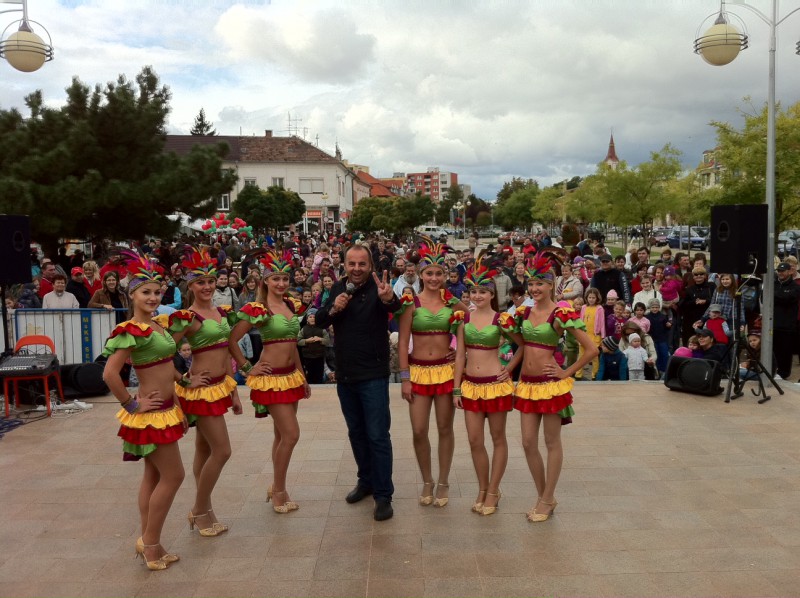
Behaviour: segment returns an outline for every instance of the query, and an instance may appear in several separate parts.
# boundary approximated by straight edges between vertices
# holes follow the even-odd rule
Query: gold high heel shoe
[[[488,507],[484,505],[481,509],[480,514],[486,516],[493,514],[497,511],[502,494],[501,490],[498,489],[498,493],[493,493],[487,492],[487,496],[493,496],[497,497],[497,502],[494,506]]]
[[[435,486],[434,480],[429,482],[424,482],[423,487],[423,493],[419,499],[419,504],[422,506],[428,506],[434,503],[434,498],[433,494]],[[424,491],[426,486],[430,486],[430,494],[425,496]]]
[[[296,502],[290,501],[285,502],[281,505],[275,505],[273,500],[273,508],[275,512],[283,514],[293,511],[298,510],[299,506]],[[274,496],[281,495],[286,495],[286,491],[274,491]]]
[[[477,501],[473,504],[472,509],[473,512],[477,513],[481,513],[485,500],[485,495],[487,494],[487,490],[479,490],[479,499],[481,495],[484,495],[484,501]]]
[[[138,557],[140,555],[144,558],[144,545],[142,537],[139,537],[136,542],[136,550],[135,557]],[[180,556],[167,553],[162,556],[161,559],[168,564],[179,561]]]
[[[156,547],[160,544],[150,545],[144,545],[140,537],[136,544],[135,558],[141,557],[149,570],[154,571],[167,569],[171,564],[180,558],[176,555],[166,554],[154,561],[147,561],[144,552],[145,548]]]
[[[527,514],[528,521],[533,522],[542,522],[547,521],[554,512],[558,502],[554,499],[552,503],[539,499],[539,503],[552,507],[550,513],[539,513],[536,511],[536,507]]]
[[[213,529],[217,531],[219,533],[221,533],[225,532],[229,530],[229,526],[228,525],[217,522],[213,522],[212,525]],[[209,509],[208,513],[210,516],[212,512],[213,514],[213,509]]]
[[[200,535],[204,537],[214,537],[218,535],[222,532],[217,529],[212,522],[212,526],[202,529],[197,526]],[[196,515],[191,512],[187,516],[190,531],[196,526],[196,518],[204,514]]]
[[[443,507],[447,505],[449,501],[449,497],[438,498],[438,497],[434,499],[433,504],[434,507]],[[437,483],[437,491],[439,487],[449,488],[449,483]]]

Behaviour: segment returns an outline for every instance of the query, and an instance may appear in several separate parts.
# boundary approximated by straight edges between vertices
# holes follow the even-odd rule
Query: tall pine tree
[[[195,119],[194,124],[190,132],[191,135],[196,136],[213,136],[217,135],[216,130],[212,128],[214,123],[207,122],[203,107],[201,108],[198,115]]]

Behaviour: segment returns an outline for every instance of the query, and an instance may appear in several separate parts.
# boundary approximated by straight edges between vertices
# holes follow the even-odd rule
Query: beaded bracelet
[[[139,408],[139,404],[135,397],[129,397],[129,401],[124,404],[123,407],[129,414],[133,414],[137,412]]]
[[[403,381],[410,380],[410,374],[409,370],[400,370],[399,372],[399,376],[402,382]]]
[[[246,362],[245,364],[239,367],[240,371],[246,374],[250,372],[253,368],[253,366],[250,362]]]
[[[452,393],[454,397],[458,397],[462,396],[462,392],[460,387],[456,388],[453,388],[453,389]]]

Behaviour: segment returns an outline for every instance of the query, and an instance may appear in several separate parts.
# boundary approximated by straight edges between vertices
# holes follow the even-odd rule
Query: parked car
[[[437,240],[442,243],[446,243],[448,240],[448,235],[447,231],[440,227],[436,226],[427,226],[418,227],[415,232],[429,237],[435,241]]]
[[[498,244],[504,244],[505,242],[509,242],[513,245],[522,245],[525,238],[533,238],[535,235],[527,231],[521,230],[516,230],[514,231],[508,231],[504,232],[498,236]]]
[[[695,227],[679,226],[681,227],[674,227],[670,233],[667,239],[669,247],[673,249],[693,249],[705,251],[709,242],[706,230]]]
[[[586,237],[591,240],[603,243],[605,240],[605,235],[602,230],[590,227],[586,231]]]
[[[800,230],[788,230],[780,233],[778,237],[777,248],[777,252],[780,258],[784,258],[791,255],[798,257],[798,249],[800,249]]]
[[[660,228],[654,230],[651,235],[649,239],[650,244],[658,247],[667,246],[668,244],[668,237],[672,229],[666,228]]]

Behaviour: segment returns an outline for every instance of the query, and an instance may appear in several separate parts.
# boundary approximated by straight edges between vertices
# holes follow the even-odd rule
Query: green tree
[[[541,191],[534,199],[531,211],[531,215],[533,219],[546,225],[552,223],[557,222],[561,220],[561,202],[563,202],[563,184],[557,186],[549,187]]]
[[[85,238],[104,237],[116,240],[140,238],[146,234],[168,236],[176,232],[178,224],[166,217],[178,210],[193,218],[208,217],[215,211],[219,195],[230,191],[237,180],[234,173],[222,170],[222,159],[229,149],[226,144],[194,148],[184,157],[164,153],[165,122],[169,109],[170,92],[150,67],[144,67],[132,83],[123,74],[114,82],[91,89],[76,77],[67,89],[67,102],[61,107],[46,106],[41,91],[34,92],[25,99],[31,115],[26,119],[15,109],[0,111],[0,212],[36,215],[31,220],[32,236],[53,256],[60,238]]]
[[[529,228],[534,221],[532,213],[535,198],[539,195],[540,192],[538,184],[526,186],[515,191],[504,201],[496,205],[495,210],[495,221],[499,222],[503,227],[508,229],[515,228]]]
[[[430,221],[434,217],[435,205],[429,196],[424,196],[419,193],[411,197],[399,197],[391,200],[394,219],[390,225],[390,230],[399,232],[404,231],[409,231]]]
[[[436,223],[440,225],[450,223],[452,211],[456,203],[462,202],[463,204],[464,197],[462,188],[456,185],[450,187],[445,195],[436,207],[435,218]]]
[[[512,180],[504,182],[503,186],[496,196],[497,204],[501,205],[510,198],[514,192],[528,188],[534,188],[538,191],[539,186],[537,181],[530,179],[526,180],[520,177],[512,177]]]
[[[379,230],[389,230],[392,222],[392,201],[386,198],[368,197],[359,201],[354,208],[350,218],[347,223],[347,227],[350,232],[362,232],[367,233]]]
[[[352,232],[371,232],[379,230],[391,232],[408,232],[421,225],[430,221],[434,214],[435,207],[430,197],[418,193],[411,197],[383,198],[365,198],[356,205],[348,222],[348,230]]]
[[[201,108],[197,117],[195,117],[194,125],[190,131],[190,134],[196,136],[216,136],[217,134],[215,129],[213,129],[213,123],[207,121],[203,107]]]
[[[306,210],[305,204],[297,193],[278,186],[271,186],[265,191],[254,185],[246,185],[238,195],[231,208],[231,215],[245,220],[249,225],[259,229],[280,228],[299,221]]]
[[[741,111],[744,117],[744,125],[740,130],[728,123],[714,121],[710,124],[716,128],[718,144],[717,158],[723,167],[721,181],[723,189],[721,203],[764,203],[766,194],[766,147],[767,107],[757,112],[748,113]],[[796,103],[783,111],[779,105],[776,109],[776,159],[775,210],[777,231],[800,226],[800,103]]]

